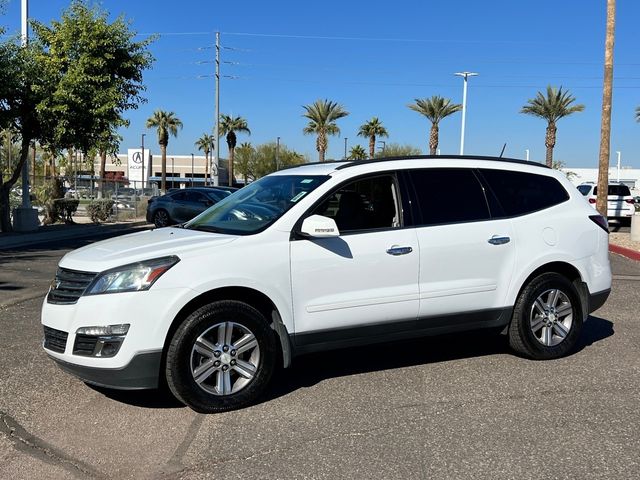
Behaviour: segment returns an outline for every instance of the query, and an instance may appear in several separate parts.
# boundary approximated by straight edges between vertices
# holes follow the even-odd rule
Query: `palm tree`
[[[355,145],[350,149],[348,158],[352,160],[364,160],[368,157],[367,156],[365,149],[360,145]],[[371,155],[370,158],[374,158]]]
[[[157,128],[158,140],[161,149],[162,163],[161,189],[163,193],[166,192],[166,150],[170,135],[176,137],[177,137],[178,128],[182,129],[183,125],[182,122],[177,118],[174,112],[169,112],[161,110],[156,110],[152,116],[146,120],[146,128]]]
[[[424,116],[432,123],[430,132],[429,141],[430,155],[436,155],[439,140],[439,124],[442,119],[462,109],[462,105],[458,104],[453,104],[450,99],[444,98],[436,95],[429,98],[419,99],[415,99],[415,104],[408,105],[408,107]]]
[[[520,112],[526,114],[535,116],[543,119],[548,122],[545,139],[546,153],[546,162],[547,166],[551,167],[553,163],[553,151],[556,141],[556,133],[557,129],[556,124],[559,119],[577,112],[584,111],[584,105],[580,104],[572,105],[576,99],[567,91],[563,91],[562,87],[556,88],[548,85],[546,95],[539,91],[534,99],[529,99],[527,105],[523,106]]]
[[[326,100],[316,100],[313,104],[302,106],[305,110],[303,117],[309,119],[309,122],[303,130],[303,134],[317,134],[316,144],[316,148],[319,153],[319,162],[325,162],[325,155],[328,145],[328,140],[327,135],[339,135],[340,131],[335,121],[350,114],[342,106],[335,102]]]
[[[360,126],[359,130],[357,135],[362,137],[369,138],[369,158],[374,158],[375,153],[376,137],[388,137],[388,133],[386,129],[382,124],[377,117],[373,117],[372,119]]]
[[[250,134],[251,133],[248,127],[247,121],[243,118],[239,116],[235,117],[223,114],[222,113],[220,124],[220,135],[226,135],[226,139],[229,150],[229,165],[228,169],[229,179],[229,186],[233,186],[234,176],[233,166],[234,158],[234,152],[237,142],[236,132],[240,132]]]
[[[215,144],[214,139],[214,135],[210,135],[205,133],[195,142],[194,146],[199,150],[204,152],[205,156],[205,185],[207,185],[207,182],[209,170],[209,155],[213,149]]]
[[[635,117],[636,117],[636,121],[639,122],[640,122],[640,106],[636,108]]]

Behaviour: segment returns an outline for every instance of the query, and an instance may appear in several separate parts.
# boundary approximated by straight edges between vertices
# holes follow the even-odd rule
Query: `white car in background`
[[[610,219],[618,219],[629,218],[635,214],[635,201],[628,186],[617,182],[613,182],[608,184],[608,204],[607,217]],[[597,199],[597,184],[589,182],[581,184],[577,187],[581,194],[587,198],[589,203],[595,208]]]

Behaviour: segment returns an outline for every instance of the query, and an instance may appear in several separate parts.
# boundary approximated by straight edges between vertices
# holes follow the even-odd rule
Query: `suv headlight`
[[[168,256],[118,267],[99,273],[86,290],[84,295],[92,295],[109,293],[128,292],[147,290],[154,284],[156,280],[179,261],[178,256]]]

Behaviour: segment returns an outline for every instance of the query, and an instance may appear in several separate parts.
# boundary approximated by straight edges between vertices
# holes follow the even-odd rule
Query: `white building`
[[[627,185],[632,191],[634,195],[640,194],[640,169],[636,169],[628,167],[623,167],[619,170],[615,167],[610,167],[609,172],[609,182],[620,182]],[[598,179],[598,168],[576,168],[568,167],[563,169],[564,172],[569,174],[569,179],[576,185],[587,182],[597,183]]]

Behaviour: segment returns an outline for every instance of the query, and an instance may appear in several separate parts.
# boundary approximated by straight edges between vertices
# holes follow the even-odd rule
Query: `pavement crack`
[[[0,411],[0,433],[6,435],[16,448],[34,457],[47,463],[59,466],[63,468],[78,478],[106,479],[107,477],[89,465],[80,460],[75,459],[28,432],[14,419],[6,413]]]

